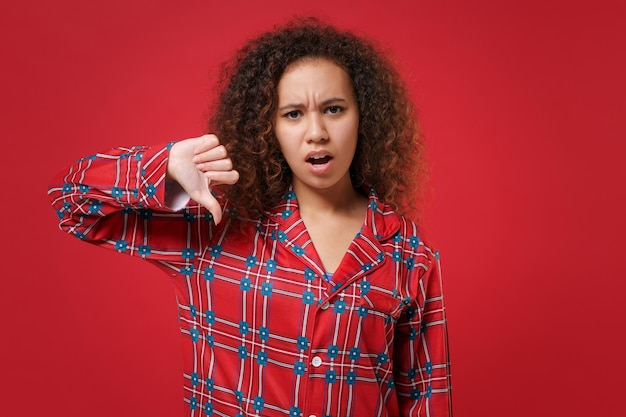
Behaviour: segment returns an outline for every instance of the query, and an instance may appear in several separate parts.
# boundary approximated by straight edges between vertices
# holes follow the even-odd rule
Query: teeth
[[[316,165],[329,163],[328,162],[332,159],[330,155],[316,155],[308,158],[309,163]]]

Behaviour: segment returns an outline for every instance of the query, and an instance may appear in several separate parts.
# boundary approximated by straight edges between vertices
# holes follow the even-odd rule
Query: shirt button
[[[312,414],[310,415],[308,416],[310,417],[315,417],[317,416]]]
[[[320,308],[323,310],[324,310],[328,309],[329,305],[329,303],[328,302],[324,302],[326,303],[322,304]]]
[[[314,367],[318,367],[322,364],[322,360],[319,356],[315,356],[312,360],[311,363]]]

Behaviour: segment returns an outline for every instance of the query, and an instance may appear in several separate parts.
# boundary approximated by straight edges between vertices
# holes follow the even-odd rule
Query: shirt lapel
[[[355,281],[360,279],[367,283],[367,276],[383,265],[386,257],[381,243],[393,237],[400,227],[398,216],[390,207],[379,202],[374,190],[369,188],[369,203],[364,224],[361,231],[351,243],[338,268],[330,280],[326,281],[326,290],[320,303],[332,297],[338,292]],[[289,190],[282,201],[270,215],[277,222],[276,237],[282,247],[290,252],[297,259],[307,267],[313,270],[321,280],[325,271],[302,219],[299,214],[297,200],[293,190]]]

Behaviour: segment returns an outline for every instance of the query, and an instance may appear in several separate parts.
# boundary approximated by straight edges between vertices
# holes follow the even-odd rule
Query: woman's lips
[[[312,164],[315,165],[322,165],[327,163],[333,158],[329,155],[321,155],[317,156],[314,156],[307,158],[307,162]]]
[[[333,156],[327,152],[323,151],[313,151],[308,154],[305,161],[309,166],[314,174],[323,174],[329,171],[333,160]]]

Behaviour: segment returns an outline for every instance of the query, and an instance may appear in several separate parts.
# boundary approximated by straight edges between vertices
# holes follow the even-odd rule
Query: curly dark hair
[[[387,57],[375,47],[373,43],[348,31],[341,31],[314,18],[295,19],[247,42],[223,68],[215,111],[209,122],[209,129],[215,133],[226,147],[235,169],[240,173],[240,180],[234,185],[225,187],[223,192],[241,218],[256,218],[279,202],[292,180],[292,175],[273,131],[273,122],[278,103],[277,86],[286,68],[295,62],[309,58],[325,58],[346,70],[352,82],[360,115],[357,148],[350,170],[353,186],[359,190],[366,185],[374,187],[380,198],[399,212],[416,217],[415,202],[424,172],[423,143],[419,132],[415,110],[400,76]]]

